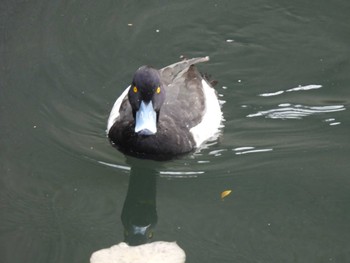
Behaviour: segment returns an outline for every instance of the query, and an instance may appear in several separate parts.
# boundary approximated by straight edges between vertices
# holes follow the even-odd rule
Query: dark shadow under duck
[[[116,101],[113,107],[108,120],[107,134],[113,145],[126,154],[138,157],[159,160],[169,159],[192,151],[217,134],[222,120],[222,114],[220,104],[215,91],[209,82],[199,73],[194,64],[207,61],[209,57],[201,57],[182,61],[158,70],[149,66],[142,66],[135,73],[131,84]]]

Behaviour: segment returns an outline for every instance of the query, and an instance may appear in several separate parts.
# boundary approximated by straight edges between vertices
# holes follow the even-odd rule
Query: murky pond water
[[[350,261],[350,161],[349,113],[350,101],[350,5],[348,1],[320,1],[316,3],[301,1],[146,1],[5,1],[0,4],[1,55],[0,96],[0,208],[0,262],[88,262],[92,252],[123,241],[125,220],[150,221],[154,240],[176,241],[185,250],[188,262],[344,262]],[[109,144],[105,132],[108,115],[115,100],[130,82],[133,73],[140,65],[149,64],[159,68],[177,61],[181,55],[192,57],[209,55],[212,60],[198,67],[220,81],[216,87],[223,104],[225,127],[216,143],[201,151],[173,161],[157,162],[127,158]],[[133,204],[147,200],[149,206],[138,208]],[[223,201],[220,195],[223,190],[233,190]],[[145,169],[137,169],[133,176],[129,168],[133,166]]]

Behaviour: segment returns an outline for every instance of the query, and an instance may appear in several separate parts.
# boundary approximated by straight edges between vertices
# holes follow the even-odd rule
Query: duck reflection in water
[[[184,263],[186,259],[186,255],[183,249],[174,242],[161,241],[151,242],[154,228],[157,222],[156,197],[156,182],[158,174],[162,166],[161,162],[139,159],[135,159],[132,157],[127,157],[127,164],[131,167],[128,190],[122,211],[121,218],[124,228],[124,241],[109,248],[101,249],[91,254],[90,263],[104,263],[117,262],[122,263],[146,262],[159,263]]]
[[[124,228],[124,241],[130,245],[133,246],[144,244],[150,242],[153,236],[153,231],[157,221],[156,198],[156,179],[158,172],[159,162],[146,161],[129,157],[127,162],[131,167],[131,169],[128,190],[124,204],[121,217]]]

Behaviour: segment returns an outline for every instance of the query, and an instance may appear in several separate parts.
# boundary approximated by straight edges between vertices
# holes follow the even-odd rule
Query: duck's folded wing
[[[185,70],[187,70],[191,65],[203,62],[205,62],[209,61],[209,56],[205,56],[207,57],[201,57],[189,59],[186,59],[182,61],[172,64],[163,68],[159,70],[163,80],[163,81],[167,82],[164,84],[168,84],[172,82],[177,75]]]

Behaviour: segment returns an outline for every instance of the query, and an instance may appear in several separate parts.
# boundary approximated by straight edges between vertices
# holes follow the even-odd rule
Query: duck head
[[[128,94],[128,99],[131,105],[135,122],[135,133],[142,135],[154,135],[157,131],[157,121],[158,123],[160,109],[165,99],[165,90],[164,90],[159,71],[149,66],[141,66],[135,73]]]

